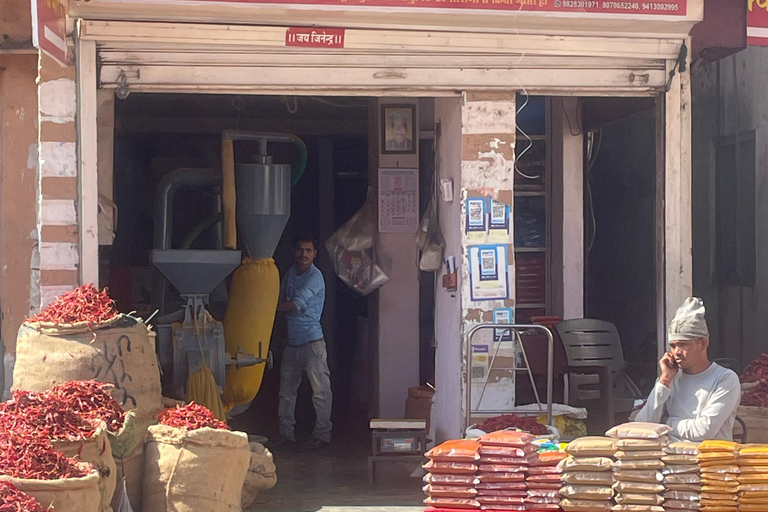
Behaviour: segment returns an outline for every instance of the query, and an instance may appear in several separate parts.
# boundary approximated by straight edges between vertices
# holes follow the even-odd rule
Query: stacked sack
[[[547,439],[534,441],[537,450],[528,454],[527,459],[529,464],[526,482],[527,488],[527,495],[525,502],[528,511],[560,511],[561,470],[559,463],[568,456],[560,449],[559,445],[553,443]]]
[[[590,436],[577,439],[569,444],[565,450],[568,456],[557,466],[562,473],[561,478],[563,486],[560,491],[562,498],[560,507],[567,512],[595,512],[611,510],[613,493],[613,476],[612,472],[613,456],[615,451],[614,440],[606,437]]]
[[[662,460],[665,462],[665,467],[662,471],[664,475],[664,484],[666,489],[663,495],[665,499],[664,508],[666,512],[687,512],[699,509],[702,487],[698,464],[699,452],[698,443],[686,442],[673,442],[663,449],[666,454]]]
[[[537,448],[532,443],[534,436],[526,432],[503,430],[482,435],[478,439],[479,444],[480,460],[477,489],[478,493],[476,498],[483,510],[493,510],[520,511],[527,510],[525,501],[528,496],[525,480],[529,464],[528,455],[535,452]]]
[[[666,435],[671,429],[666,425],[652,423],[632,422],[620,425],[609,430],[606,434],[616,440],[614,474],[616,481],[614,485],[616,505],[611,508],[616,512],[664,512],[662,494],[664,490],[662,470],[665,465],[662,459],[665,455],[663,449],[670,442]]]
[[[443,508],[456,509],[480,509],[480,504],[476,499],[478,492],[475,487],[479,483],[476,475],[480,461],[479,444],[472,440],[451,440],[434,447],[425,454],[430,460],[423,466],[428,472],[424,479],[425,484],[423,488],[428,497],[423,502],[430,507],[426,511],[435,511]]]
[[[738,462],[739,447],[738,443],[720,440],[705,440],[699,446],[699,465],[702,483],[702,491],[700,497],[701,511],[706,512],[735,512],[738,508],[739,469]]]
[[[740,470],[739,479],[738,508],[740,512],[763,512],[768,510],[768,445],[751,444],[742,446],[739,451],[738,465]]]

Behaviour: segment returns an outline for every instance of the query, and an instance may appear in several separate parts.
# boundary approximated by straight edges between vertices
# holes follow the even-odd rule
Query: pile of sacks
[[[662,495],[664,491],[662,469],[666,466],[662,459],[665,455],[664,449],[670,442],[666,435],[670,430],[669,426],[652,423],[634,422],[620,425],[609,430],[606,434],[616,440],[616,447],[614,469],[616,482],[614,484],[616,506],[612,507],[613,512],[665,512],[662,506],[664,499]]]
[[[665,455],[663,459],[665,467],[662,471],[664,476],[665,498],[664,507],[667,512],[683,512],[699,510],[702,487],[698,464],[699,452],[698,443],[686,442],[674,442],[664,448]]]
[[[537,447],[531,443],[536,438],[528,433],[520,431],[511,431],[503,430],[482,435],[478,438],[480,457],[480,461],[477,490],[478,490],[477,500],[484,510],[527,511],[525,501],[528,496],[526,478],[529,465],[529,457],[536,453]]]
[[[763,512],[768,510],[768,445],[745,445],[740,448],[737,462],[740,470],[739,479],[738,508],[740,512]]]
[[[527,496],[525,500],[526,509],[530,511],[561,511],[560,502],[561,475],[562,470],[558,464],[568,456],[561,450],[559,446],[549,441],[542,442],[535,442],[536,450],[527,456],[529,466],[526,480],[527,490]]]
[[[702,512],[734,512],[738,510],[738,503],[739,477],[740,470],[737,464],[739,456],[739,445],[734,442],[719,440],[705,440],[698,446],[699,452],[699,466],[702,483],[702,491],[700,495],[700,503]]]
[[[451,440],[434,447],[424,455],[430,460],[423,466],[428,472],[424,478],[425,484],[423,488],[428,497],[423,502],[430,507],[428,511],[444,508],[459,509],[476,509],[480,507],[480,503],[475,499],[478,493],[475,487],[478,483],[477,474],[480,458],[479,449],[480,445],[474,440]]]
[[[563,485],[560,491],[562,498],[560,505],[565,512],[595,512],[611,510],[613,504],[613,478],[612,469],[615,446],[614,440],[606,437],[589,436],[574,440],[566,447],[565,451],[568,457],[559,463],[559,468],[562,473],[561,477]]]

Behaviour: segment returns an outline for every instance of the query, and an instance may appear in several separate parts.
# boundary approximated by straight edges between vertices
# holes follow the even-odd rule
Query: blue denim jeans
[[[304,371],[307,375],[313,392],[313,404],[316,415],[316,420],[313,437],[325,442],[330,442],[331,428],[332,393],[325,341],[323,339],[298,346],[286,345],[282,359],[278,411],[281,437],[291,440],[295,440],[295,412],[297,393]]]

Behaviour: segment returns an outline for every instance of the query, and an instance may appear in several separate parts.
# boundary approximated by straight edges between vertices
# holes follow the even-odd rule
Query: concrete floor
[[[369,487],[367,471],[367,451],[358,444],[358,448],[333,448],[319,452],[304,453],[298,452],[276,452],[274,458],[277,469],[278,481],[275,487],[258,495],[256,503],[248,510],[277,512],[420,512],[424,510],[421,478],[410,476],[419,465],[394,463],[378,464],[377,469],[377,481],[374,487]]]

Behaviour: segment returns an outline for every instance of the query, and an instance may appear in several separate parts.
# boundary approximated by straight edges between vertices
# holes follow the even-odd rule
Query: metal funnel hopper
[[[154,249],[151,253],[152,262],[175,287],[183,295],[208,294],[232,272],[241,262],[241,250],[168,250]]]
[[[237,230],[248,257],[257,260],[272,257],[280,240],[290,215],[291,183],[291,168],[288,164],[258,163],[238,164],[236,168],[237,203]]]

